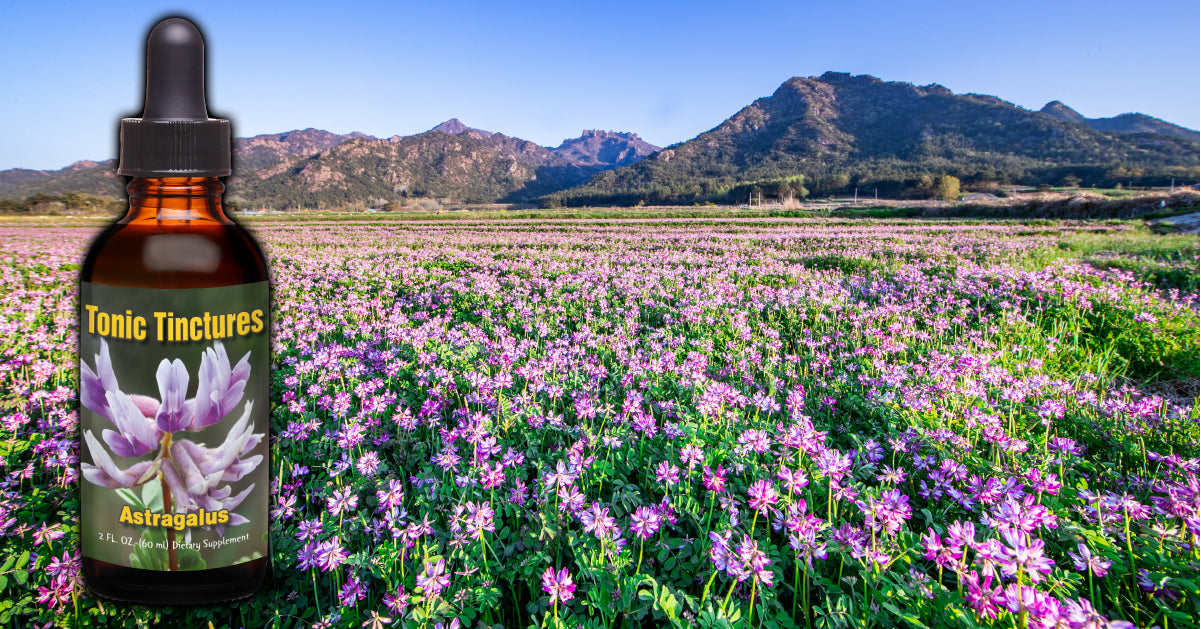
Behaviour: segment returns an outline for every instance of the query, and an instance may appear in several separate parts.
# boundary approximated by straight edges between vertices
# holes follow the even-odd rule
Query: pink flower
[[[1072,559],[1076,569],[1082,571],[1089,570],[1097,577],[1104,577],[1112,563],[1101,556],[1093,555],[1091,551],[1087,545],[1080,543],[1078,546],[1079,554],[1073,553],[1069,551],[1069,555]]]
[[[639,507],[631,516],[631,521],[630,530],[637,536],[644,540],[652,536],[659,530],[661,520],[660,516],[648,507]]]
[[[777,504],[777,493],[772,483],[766,480],[759,480],[752,484],[748,490],[748,494],[749,498],[748,503],[750,507],[764,513],[771,505]]]
[[[566,567],[563,568],[556,573],[552,567],[547,567],[546,571],[542,575],[542,587],[544,591],[550,594],[552,604],[558,601],[565,601],[574,598],[574,592],[576,588]]]

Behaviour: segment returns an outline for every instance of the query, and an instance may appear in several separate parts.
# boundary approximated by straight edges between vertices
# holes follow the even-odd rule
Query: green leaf
[[[127,504],[131,506],[137,511],[145,510],[147,507],[137,495],[132,490],[125,488],[117,489],[115,493]]]
[[[152,482],[148,482],[143,484],[141,493],[143,504],[152,511],[163,511],[163,498],[162,494],[161,483]]]
[[[28,564],[29,559],[32,551],[26,550],[18,557],[14,565],[14,569],[19,570]]]
[[[203,570],[207,567],[203,558],[197,550],[186,548],[177,549],[177,555],[180,571],[191,570]]]

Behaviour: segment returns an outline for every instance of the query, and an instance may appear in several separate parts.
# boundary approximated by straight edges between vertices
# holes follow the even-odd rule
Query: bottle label
[[[149,289],[81,283],[80,337],[81,553],[93,559],[138,569],[175,571],[219,568],[266,556],[269,488],[268,440],[269,416],[269,291],[267,282],[201,289]]]

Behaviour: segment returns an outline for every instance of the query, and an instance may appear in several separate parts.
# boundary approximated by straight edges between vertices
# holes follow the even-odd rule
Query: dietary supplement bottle
[[[79,336],[80,426],[80,530],[85,583],[94,593],[114,599],[146,603],[206,603],[247,597],[261,586],[268,566],[268,469],[270,310],[268,272],[261,250],[248,233],[223,213],[221,177],[231,174],[231,130],[229,120],[209,119],[204,92],[204,46],[200,32],[187,20],[172,17],[155,25],[148,38],[145,104],[142,118],[122,119],[118,174],[128,177],[129,211],[95,239],[81,268]]]

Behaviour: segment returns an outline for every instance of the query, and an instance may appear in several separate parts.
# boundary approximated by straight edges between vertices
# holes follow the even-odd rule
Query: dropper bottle
[[[186,19],[170,18],[157,23],[147,39],[145,107],[142,117],[122,119],[118,174],[128,177],[129,211],[99,234],[86,254],[80,276],[80,527],[84,581],[93,592],[109,598],[142,603],[210,603],[247,597],[260,587],[268,569],[270,285],[265,258],[251,235],[222,211],[223,177],[231,174],[231,130],[229,120],[209,118],[205,98],[204,41],[198,29]]]

